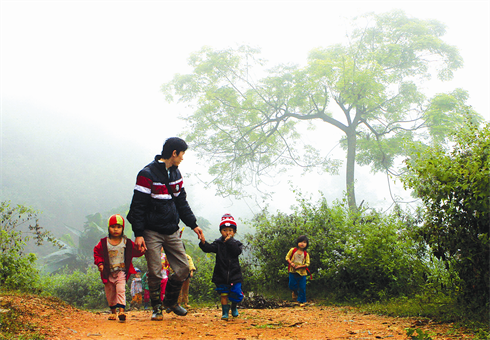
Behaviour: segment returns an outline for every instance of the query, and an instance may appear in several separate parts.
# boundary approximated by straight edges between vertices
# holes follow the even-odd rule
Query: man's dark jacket
[[[213,273],[212,282],[216,284],[216,285],[243,282],[241,269],[238,257],[242,252],[242,243],[232,238],[223,243],[224,237],[221,237],[210,244],[207,242],[203,243],[199,242],[199,246],[205,253],[216,253],[216,262]]]
[[[179,219],[183,221],[187,226],[193,229],[197,226],[195,217],[186,199],[186,194],[183,184],[182,175],[176,166],[171,167],[168,173],[165,164],[157,161],[161,156],[157,155],[154,161],[143,168],[138,174],[132,200],[127,218],[131,224],[135,237],[143,236],[143,232],[146,228],[166,235],[172,234],[179,229]],[[167,177],[172,193],[169,192],[164,182]]]

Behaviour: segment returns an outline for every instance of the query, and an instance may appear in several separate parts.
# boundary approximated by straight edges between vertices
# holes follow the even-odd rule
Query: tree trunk
[[[357,208],[355,193],[355,175],[354,177],[355,169],[356,145],[357,139],[355,129],[351,126],[347,132],[346,132],[348,144],[347,153],[346,176],[346,187],[348,203],[350,209],[355,211]]]

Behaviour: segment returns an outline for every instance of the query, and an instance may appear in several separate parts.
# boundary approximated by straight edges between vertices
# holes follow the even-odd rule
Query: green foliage
[[[52,253],[46,256],[44,260],[46,264],[44,268],[47,272],[57,272],[63,269],[72,271],[77,270],[85,270],[87,266],[93,263],[93,249],[102,237],[107,236],[107,218],[103,218],[99,212],[91,215],[86,216],[86,220],[82,231],[68,226],[64,226],[72,233],[63,235],[59,240],[63,245],[63,249]],[[78,240],[78,245],[74,241],[72,235],[76,236]],[[127,232],[125,227],[125,233]]]
[[[104,286],[100,277],[100,274],[95,266],[89,266],[85,272],[77,269],[72,272],[64,271],[56,274],[46,275],[42,275],[42,289],[46,292],[61,299],[71,305],[82,308],[100,308],[107,307]]]
[[[350,208],[356,208],[354,172],[356,163],[371,166],[374,172],[392,170],[397,156],[406,156],[404,141],[417,139],[427,142],[442,142],[447,134],[447,128],[460,120],[467,94],[461,90],[429,99],[422,93],[419,85],[435,74],[442,80],[452,79],[453,72],[462,66],[462,59],[457,49],[441,40],[446,31],[444,25],[436,21],[411,18],[399,10],[380,15],[370,14],[355,19],[348,43],[311,50],[306,67],[291,65],[278,65],[265,70],[258,50],[245,45],[235,49],[214,50],[205,46],[188,59],[193,72],[186,75],[176,75],[172,81],[162,86],[167,99],[190,103],[196,110],[186,118],[188,129],[185,137],[206,161],[219,195],[242,195],[244,186],[253,185],[258,188],[278,171],[291,168],[291,160],[297,165],[305,168],[318,167],[323,171],[337,172],[342,162],[323,155],[315,146],[299,144],[299,122],[310,122],[313,128],[315,124],[324,123],[343,132],[342,144],[347,153],[346,174],[347,197]],[[264,74],[262,79],[254,74]]]
[[[484,326],[474,331],[475,339],[479,339],[486,340],[490,339],[490,332],[488,328],[488,324],[487,322]]]
[[[32,253],[25,252],[26,243],[33,238],[36,245],[40,246],[46,241],[57,246],[58,244],[52,235],[39,226],[37,216],[37,212],[28,207],[20,205],[12,207],[9,201],[3,201],[0,205],[0,287],[7,290],[11,289],[31,291],[38,286],[39,276],[36,267],[36,256]]]
[[[27,291],[31,290],[34,287],[38,287],[39,276],[36,267],[36,255],[31,253],[23,255],[18,255],[15,253],[3,253],[0,257],[0,265],[1,285],[2,289],[17,289]],[[5,236],[2,233],[0,240]]]
[[[415,154],[407,162],[409,173],[404,179],[405,186],[414,190],[414,194],[422,200],[425,208],[424,217],[424,224],[419,233],[429,245],[436,256],[444,261],[461,279],[459,291],[460,302],[470,308],[482,308],[488,311],[490,290],[489,267],[489,251],[490,171],[490,127],[488,123],[480,128],[468,119],[465,125],[461,125],[455,137],[455,142],[450,151],[436,146]]]
[[[375,314],[380,314],[398,317],[418,317],[432,319],[437,319],[438,321],[451,323],[461,318],[457,310],[455,300],[448,296],[442,293],[436,295],[431,292],[428,294],[429,290],[421,291],[421,294],[417,294],[412,297],[403,296],[391,298],[386,300],[373,302],[362,305],[362,310],[368,313]]]
[[[207,254],[202,252],[199,256],[192,256],[197,270],[191,280],[189,288],[189,297],[192,301],[201,303],[202,302],[216,301],[219,297],[215,290],[215,284],[211,281],[215,263],[215,254]]]
[[[385,216],[377,212],[368,210],[354,214],[344,203],[338,203],[330,207],[324,198],[315,204],[301,198],[294,214],[288,215],[280,213],[272,215],[266,211],[256,217],[254,223],[256,230],[255,235],[246,235],[251,254],[245,266],[247,280],[252,287],[272,288],[277,286],[287,288],[287,269],[285,257],[290,248],[296,246],[295,241],[298,236],[304,234],[310,238],[309,252],[311,259],[310,270],[313,274],[313,281],[309,282],[308,288],[339,300],[348,299],[379,300],[394,296],[412,295],[432,282],[440,283],[444,278],[441,266],[431,261],[424,248],[414,237],[420,221],[398,209]]]
[[[406,336],[413,340],[432,340],[432,337],[430,336],[434,335],[428,331],[426,332],[419,328],[414,329],[412,328],[407,328],[406,331]]]
[[[489,323],[488,314],[477,310],[473,311],[469,310],[458,302],[456,297],[445,294],[442,291],[434,293],[433,289],[427,289],[420,292],[413,297],[398,297],[387,300],[360,305],[360,309],[365,312],[372,314],[380,314],[395,317],[415,317],[445,323],[452,324],[453,329],[448,332],[458,332],[457,329],[462,327],[467,332],[471,332],[477,335],[474,339],[488,339],[488,327]]]

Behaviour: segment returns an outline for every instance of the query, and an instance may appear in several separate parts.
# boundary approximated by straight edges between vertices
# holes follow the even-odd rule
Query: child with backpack
[[[292,292],[292,300],[301,303],[306,303],[306,278],[309,271],[308,268],[310,264],[310,257],[306,250],[308,247],[309,241],[306,235],[302,235],[297,238],[296,247],[290,249],[286,256],[286,261],[288,262],[289,282],[289,288]]]

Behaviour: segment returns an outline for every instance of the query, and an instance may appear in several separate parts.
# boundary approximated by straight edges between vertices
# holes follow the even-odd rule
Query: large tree
[[[438,128],[442,122],[448,126],[461,119],[459,109],[468,96],[462,89],[428,98],[422,93],[421,84],[435,74],[442,80],[452,79],[453,71],[462,66],[462,60],[457,49],[441,40],[445,32],[445,26],[437,21],[409,18],[399,10],[381,15],[370,14],[356,19],[346,44],[315,49],[309,53],[307,66],[279,65],[270,69],[264,69],[265,62],[259,58],[259,50],[246,46],[234,49],[216,50],[205,47],[188,59],[193,72],[185,75],[178,74],[162,88],[169,101],[177,97],[180,102],[188,102],[195,110],[187,117],[188,129],[185,137],[210,165],[209,170],[220,194],[239,194],[243,186],[252,184],[258,187],[276,173],[270,171],[297,165],[305,167],[320,166],[323,171],[336,171],[340,163],[321,153],[332,148],[326,145],[298,147],[299,122],[325,123],[338,129],[343,135],[341,144],[347,153],[346,170],[346,189],[350,208],[356,208],[354,164],[370,165],[374,171],[392,171],[397,156],[406,155],[401,143],[418,138],[426,143],[444,139],[444,129]],[[255,80],[257,74],[264,74],[260,80]]]

